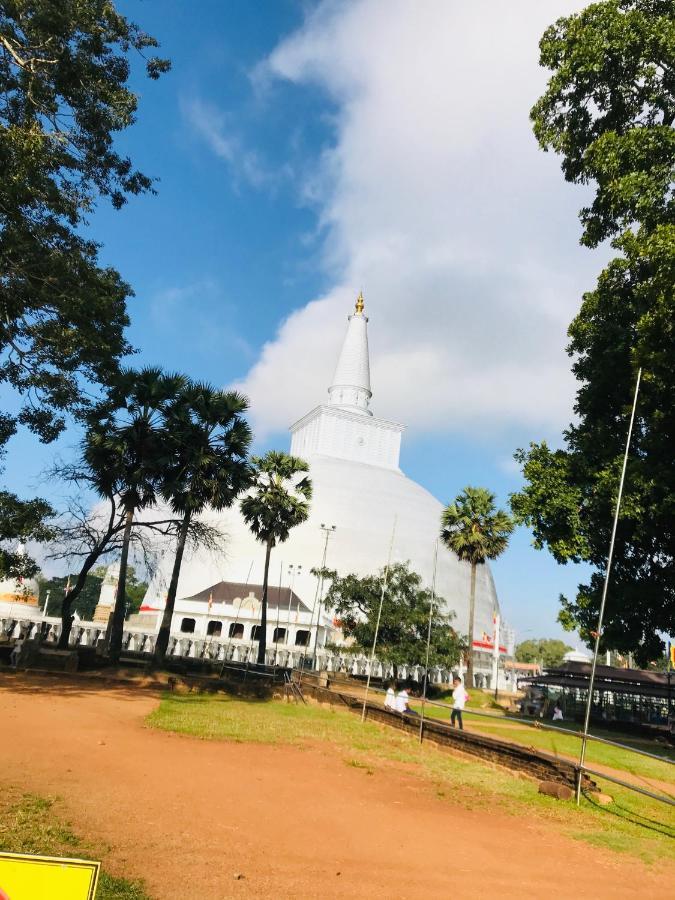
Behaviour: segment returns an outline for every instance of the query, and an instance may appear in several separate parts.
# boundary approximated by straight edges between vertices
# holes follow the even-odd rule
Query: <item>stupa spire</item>
[[[368,318],[364,314],[364,299],[361,291],[355,305],[355,311],[348,319],[348,327],[331,386],[329,390],[329,400],[330,404],[364,415],[372,415],[368,407],[372,394],[370,386],[369,350],[368,345],[367,326]]]

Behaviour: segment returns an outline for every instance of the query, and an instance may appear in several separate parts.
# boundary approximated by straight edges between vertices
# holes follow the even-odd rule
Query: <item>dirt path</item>
[[[389,770],[369,776],[329,753],[292,747],[208,742],[146,729],[142,721],[158,700],[133,688],[106,688],[45,678],[2,675],[0,679],[0,782],[18,784],[26,791],[63,797],[67,814],[78,832],[112,847],[106,864],[113,873],[144,878],[156,900],[188,896],[194,900],[248,897],[469,898],[480,893],[508,898],[625,898],[667,896],[672,886],[666,874],[628,858],[610,854],[562,837],[552,825],[532,819],[510,817],[494,811],[469,811],[437,798],[416,779]]]

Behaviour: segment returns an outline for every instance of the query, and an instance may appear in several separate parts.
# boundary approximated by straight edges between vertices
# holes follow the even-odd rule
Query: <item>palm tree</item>
[[[135,512],[155,504],[167,462],[166,455],[167,442],[163,419],[165,407],[187,384],[185,376],[168,374],[157,368],[146,368],[139,371],[125,370],[110,390],[107,398],[87,415],[88,429],[84,439],[83,458],[93,486],[103,498],[118,497],[123,507],[125,519],[117,592],[108,642],[108,654],[114,660],[118,659],[121,651],[126,603],[126,578],[129,548]]]
[[[254,469],[252,492],[241,500],[242,515],[256,538],[266,546],[261,611],[261,620],[257,662],[265,664],[266,642],[268,576],[271,552],[274,546],[287,540],[291,529],[305,521],[309,514],[309,504],[312,494],[312,485],[309,477],[296,477],[309,471],[309,466],[304,460],[279,451],[270,451],[263,457],[253,457],[252,462]]]
[[[162,665],[167,651],[183,555],[192,517],[201,513],[208,506],[217,511],[230,507],[240,493],[251,484],[251,470],[247,460],[248,449],[252,437],[250,428],[242,416],[248,408],[248,399],[238,393],[218,390],[206,384],[190,384],[169,407],[166,416],[170,462],[163,479],[162,494],[175,513],[182,516],[177,538],[176,553],[162,620],[155,648],[155,664]]]
[[[500,556],[507,547],[509,538],[515,526],[513,519],[505,511],[494,509],[495,494],[484,488],[466,487],[453,503],[447,505],[441,516],[441,538],[446,547],[452,551],[461,559],[471,564],[468,642],[469,646],[467,670],[468,685],[473,685],[473,652],[476,576],[477,567]]]

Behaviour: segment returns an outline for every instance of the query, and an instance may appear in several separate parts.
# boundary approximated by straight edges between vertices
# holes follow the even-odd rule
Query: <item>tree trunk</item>
[[[467,665],[466,682],[470,688],[474,687],[473,644],[474,638],[475,608],[476,576],[477,564],[472,562],[471,567],[470,598],[469,613],[468,648]]]
[[[167,595],[161,623],[155,647],[154,658],[154,664],[158,666],[163,665],[168,647],[179,578],[185,546],[191,518],[191,513],[187,512],[180,527],[171,579]]]
[[[121,653],[126,607],[126,587],[127,565],[131,533],[133,523],[134,509],[128,509],[125,515],[125,527],[124,531],[117,590],[115,604],[113,612],[109,638],[108,653],[109,657],[112,661],[117,662]]]
[[[266,548],[261,610],[261,617],[257,663],[265,665],[266,647],[267,609],[268,579],[269,568],[272,546],[272,542],[268,541]]]
[[[68,649],[69,641],[73,619],[71,612],[74,602],[82,591],[86,581],[87,575],[104,552],[112,532],[110,530],[103,541],[86,557],[75,584],[64,598],[61,610],[61,618],[62,626],[57,647],[61,650]]]

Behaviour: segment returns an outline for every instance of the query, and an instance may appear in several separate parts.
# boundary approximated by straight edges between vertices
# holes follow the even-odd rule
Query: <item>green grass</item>
[[[11,790],[4,789],[0,794],[0,850],[5,852],[38,854],[51,856],[96,859],[97,855],[92,847],[85,844],[71,829],[70,825],[62,821],[54,810],[55,801],[29,794],[12,794]],[[151,900],[139,882],[115,877],[101,869],[96,896],[96,900]]]
[[[497,723],[493,723],[486,719],[468,715],[465,719],[465,728],[508,741],[534,747],[552,754],[578,758],[581,744],[580,738],[563,732],[542,729],[506,720]],[[662,762],[638,755],[622,749],[590,741],[587,745],[587,764],[591,767],[596,763],[640,777],[651,778],[673,783],[673,792],[675,796],[675,767],[667,762]]]
[[[601,784],[602,789],[614,797],[615,803],[601,808],[586,797],[580,807],[538,794],[536,784],[499,767],[494,767],[444,751],[430,743],[420,744],[414,737],[373,722],[361,723],[359,716],[346,710],[309,704],[305,706],[277,701],[244,700],[220,696],[180,695],[166,695],[147,721],[150,726],[199,738],[241,742],[280,743],[306,747],[315,745],[328,746],[344,764],[369,774],[403,766],[406,772],[420,778],[432,793],[457,805],[472,809],[495,809],[516,816],[536,816],[555,825],[571,837],[611,850],[630,854],[651,863],[659,862],[674,851],[675,819],[669,807],[607,783]]]

